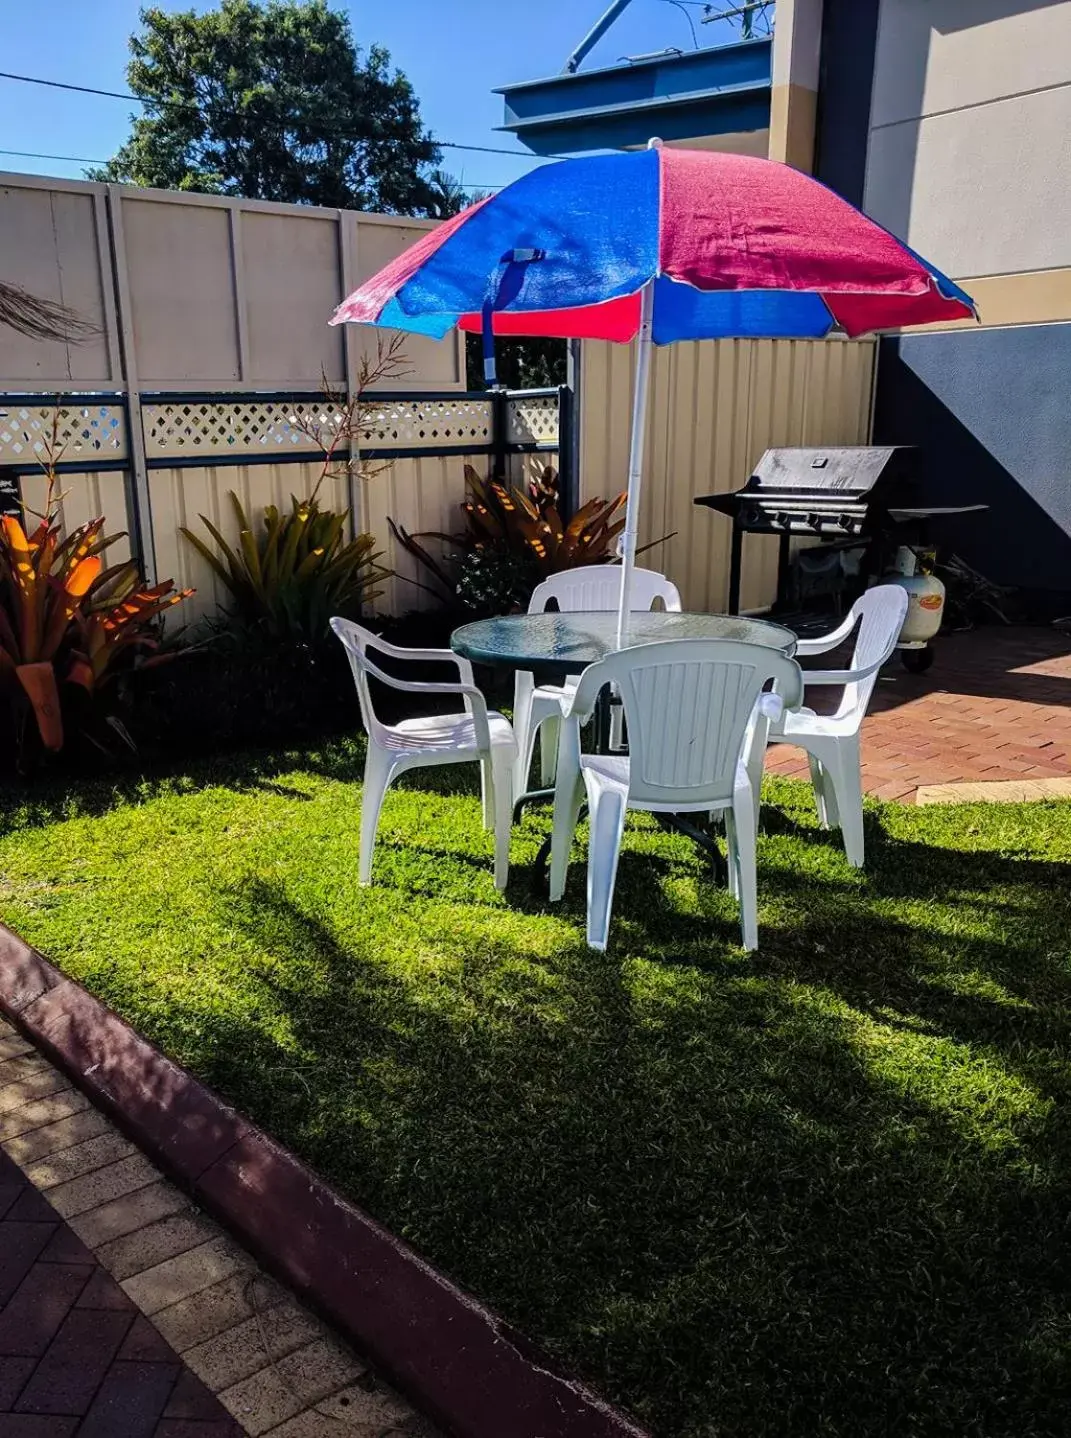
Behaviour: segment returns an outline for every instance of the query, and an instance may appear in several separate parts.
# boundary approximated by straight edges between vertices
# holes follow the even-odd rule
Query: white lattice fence
[[[147,460],[206,459],[229,457],[316,453],[321,447],[317,436],[328,436],[341,420],[340,406],[312,399],[300,400],[261,399],[233,401],[193,398],[180,398],[142,404]]]
[[[128,457],[128,441],[124,408],[121,404],[104,402],[51,404],[12,400],[0,396],[0,465],[19,465],[40,464],[49,459],[58,464],[123,461]]]
[[[344,418],[342,405],[313,397],[294,399],[265,398],[233,400],[178,397],[142,403],[147,461],[151,463],[209,461],[225,457],[277,458],[289,455],[314,455],[324,449]],[[492,406],[489,400],[462,397],[375,399],[359,406],[361,446],[368,449],[409,452],[449,448],[467,452],[492,442]]]
[[[518,393],[511,395],[507,403],[507,444],[512,445],[557,445],[559,438],[559,397],[557,391],[548,392]]]
[[[493,430],[492,402],[488,399],[461,396],[433,399],[418,398],[369,402],[361,405],[362,439],[366,447],[411,450],[451,448],[461,451],[470,451],[491,443]]]

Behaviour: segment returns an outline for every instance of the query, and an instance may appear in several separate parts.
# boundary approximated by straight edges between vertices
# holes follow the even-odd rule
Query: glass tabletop
[[[525,669],[552,668],[565,673],[578,672],[616,650],[617,616],[615,612],[546,612],[541,614],[505,616],[468,623],[452,633],[451,646],[454,651],[477,663]],[[625,647],[678,639],[725,639],[759,644],[792,656],[798,640],[793,632],[770,621],[725,615],[651,611],[632,613]]]

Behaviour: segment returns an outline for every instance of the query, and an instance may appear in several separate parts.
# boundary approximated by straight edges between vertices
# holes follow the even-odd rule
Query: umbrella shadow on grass
[[[927,1007],[932,955],[923,929],[871,911],[862,952],[839,940],[784,898],[774,901],[761,953],[734,964],[657,963],[677,941],[666,929],[666,909],[635,901],[623,884],[621,940],[604,956],[578,942],[536,955],[488,914],[482,940],[425,936],[434,959],[376,950],[355,923],[342,930],[260,882],[232,893],[231,916],[262,957],[255,973],[270,1024],[203,1024],[217,1057],[216,1082],[379,1217],[666,1436],[705,1438],[714,1412],[721,1432],[737,1435],[1063,1434],[1067,1394],[1059,1316],[1068,1292],[1064,1249],[1067,1140],[1044,1097],[1020,1082],[1020,1034],[983,1021],[993,999]],[[994,939],[959,935],[960,965],[984,972],[994,961]],[[1030,1043],[1060,1057],[1063,1029],[1040,1018]],[[686,915],[674,930],[698,954],[705,916]],[[890,969],[897,975],[895,1024],[884,1024]],[[290,1037],[284,1047],[264,1035],[278,1024]],[[835,913],[853,902],[832,885]],[[634,876],[651,884],[647,855]]]

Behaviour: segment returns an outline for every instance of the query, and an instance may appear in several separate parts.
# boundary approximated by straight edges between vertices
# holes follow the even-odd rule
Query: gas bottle
[[[942,620],[946,593],[944,584],[935,575],[920,568],[918,554],[908,546],[903,546],[898,552],[892,571],[882,577],[882,583],[896,584],[908,593],[908,610],[899,638],[900,644],[924,644],[937,634]]]

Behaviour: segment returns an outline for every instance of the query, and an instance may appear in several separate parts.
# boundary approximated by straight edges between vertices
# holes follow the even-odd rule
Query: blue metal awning
[[[683,140],[767,129],[769,123],[772,41],[765,37],[686,53],[669,53],[597,70],[567,74],[497,88],[505,101],[505,130],[515,134],[526,147],[538,155],[640,146],[655,134],[667,140]]]

